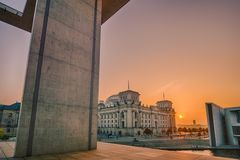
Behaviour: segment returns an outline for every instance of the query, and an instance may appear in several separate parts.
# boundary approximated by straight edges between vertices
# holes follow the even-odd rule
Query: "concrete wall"
[[[220,107],[212,103],[207,103],[209,104],[206,104],[207,117],[208,123],[209,134],[210,144],[212,146],[220,146],[225,144],[226,138],[224,132],[225,134],[225,128],[224,130],[225,125],[224,118],[224,110]]]
[[[228,141],[229,145],[239,145],[238,140],[238,138],[235,134],[234,136],[233,130],[233,126],[239,126],[240,128],[240,123],[238,123],[237,118],[237,112],[239,112],[240,111],[240,107],[232,109],[225,109],[225,114],[226,128]]]
[[[236,119],[235,115],[231,112],[229,111],[231,110],[225,110],[225,118],[226,124],[227,130],[226,128],[228,141],[230,145],[233,145],[238,143],[236,138],[234,137],[233,132],[232,125],[235,119]]]
[[[97,118],[97,107],[99,68],[100,35],[101,19],[101,0],[98,0],[97,9],[95,11],[95,0],[50,0],[49,16],[47,16],[47,0],[38,0],[33,27],[32,39],[30,48],[28,64],[19,124],[15,154],[15,157],[23,157],[29,155],[36,155],[54,153],[59,153],[92,149],[96,148]],[[43,29],[46,24],[46,37],[44,42],[44,31]],[[48,17],[48,21],[44,23],[44,18]],[[43,56],[41,56],[41,48],[42,50]],[[42,65],[39,65],[42,59]],[[92,126],[91,130],[88,126]]]

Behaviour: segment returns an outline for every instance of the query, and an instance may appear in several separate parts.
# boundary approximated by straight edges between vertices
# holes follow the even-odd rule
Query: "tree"
[[[161,134],[163,134],[167,133],[166,132],[163,128],[161,132],[163,133]]]
[[[181,132],[183,132],[183,129],[180,127],[179,129],[178,127],[178,131],[181,135]]]
[[[177,132],[177,128],[175,126],[173,129],[174,134],[175,133]]]
[[[166,133],[169,137],[172,133],[172,129],[170,128],[168,128]]]
[[[141,134],[140,130],[139,132],[138,130],[137,135],[140,136]]]
[[[208,128],[203,128],[203,132],[205,136],[206,135],[208,134]]]
[[[192,128],[191,131],[193,132],[197,132],[197,128]]]
[[[0,128],[0,138],[1,140],[4,136],[4,133],[3,128]]]
[[[189,128],[188,127],[187,132],[189,132],[189,135],[192,136],[192,130],[193,129]]]
[[[187,128],[185,126],[182,130],[183,132],[187,132]]]
[[[201,132],[198,132],[198,136],[200,140],[201,137]]]
[[[150,128],[145,128],[144,132],[143,133],[147,135],[152,135],[153,134],[152,130],[148,129]]]

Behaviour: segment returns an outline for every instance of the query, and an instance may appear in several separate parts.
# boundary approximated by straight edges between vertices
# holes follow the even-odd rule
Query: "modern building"
[[[17,102],[16,103],[9,105],[0,105],[0,128],[3,128],[4,132],[5,135],[12,136],[16,136],[16,134],[18,123],[20,107],[21,104]]]
[[[206,109],[208,124],[210,141],[210,145],[214,147],[222,146],[225,145],[240,146],[240,107],[223,108],[215,104],[211,103],[206,103]]]
[[[4,22],[24,30],[31,32],[31,43],[29,49],[28,61],[21,107],[14,157],[22,157],[49,154],[72,152],[90,150],[97,148],[97,117],[99,74],[101,25],[105,22],[130,0],[70,0],[66,1],[60,0],[27,0],[22,14],[11,10],[11,6],[0,5],[0,20]]]
[[[142,105],[139,99],[140,94],[137,92],[129,89],[120,93],[110,96],[105,102],[101,101],[98,106],[98,134],[103,134],[123,136],[128,136],[143,135],[144,130],[147,128],[151,130],[154,135],[160,135],[164,134],[168,131],[174,132],[176,128],[175,117],[175,112],[172,106],[172,102],[168,100],[157,101],[156,105],[150,106],[146,106]]]

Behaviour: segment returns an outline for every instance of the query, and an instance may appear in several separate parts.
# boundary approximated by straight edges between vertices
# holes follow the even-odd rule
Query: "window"
[[[124,121],[122,121],[122,128],[126,127],[125,126]]]
[[[124,112],[121,112],[121,117],[124,118]]]
[[[240,111],[237,111],[237,122],[240,123]]]

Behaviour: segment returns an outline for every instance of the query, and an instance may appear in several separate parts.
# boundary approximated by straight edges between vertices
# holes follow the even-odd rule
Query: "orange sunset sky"
[[[176,121],[181,124],[192,123],[193,119],[199,123],[206,124],[205,106],[205,102],[213,102],[222,106],[240,106],[240,8],[240,0],[235,0],[132,0],[102,26],[99,92],[99,99],[104,100],[111,95],[127,89],[127,82],[130,81],[130,89],[137,91],[141,94],[140,98],[143,104],[153,105],[157,101],[162,99],[163,92],[165,93],[165,97],[173,102],[173,106],[177,113]],[[0,82],[0,104],[8,104],[20,101],[22,96],[29,44],[31,35],[28,33],[4,23],[0,21],[0,73],[1,77]],[[181,119],[177,118],[180,114],[184,117]]]

